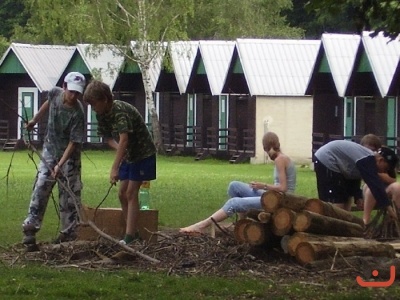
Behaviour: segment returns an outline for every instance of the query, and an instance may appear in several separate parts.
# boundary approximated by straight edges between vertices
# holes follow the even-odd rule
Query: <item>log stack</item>
[[[249,212],[248,218],[240,220],[235,224],[234,236],[239,243],[248,243],[253,246],[274,247],[278,244],[284,252],[293,257],[302,265],[306,265],[314,261],[339,255],[343,257],[356,256],[382,256],[394,258],[396,253],[392,245],[364,238],[364,227],[363,220],[349,212],[331,204],[317,199],[271,191],[266,191],[261,198],[261,210]]]

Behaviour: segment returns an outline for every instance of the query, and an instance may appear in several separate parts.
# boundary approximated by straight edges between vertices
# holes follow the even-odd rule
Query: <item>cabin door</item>
[[[19,116],[18,125],[18,135],[17,133],[18,138],[22,139],[28,142],[30,140],[38,140],[38,125],[36,125],[34,130],[28,136],[28,132],[25,128],[26,122],[32,119],[34,115],[38,110],[38,88],[18,88],[18,112]]]

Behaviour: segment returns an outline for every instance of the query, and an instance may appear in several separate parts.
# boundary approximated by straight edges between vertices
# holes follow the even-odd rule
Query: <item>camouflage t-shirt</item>
[[[98,135],[108,138],[114,138],[118,143],[119,139],[119,134],[124,133],[128,133],[128,146],[126,150],[126,160],[129,162],[136,162],[148,157],[156,153],[156,149],[153,140],[141,115],[135,107],[128,103],[118,100],[114,100],[111,111],[109,113],[102,115],[97,114],[98,126]]]
[[[82,104],[79,100],[74,107],[68,107],[63,104],[63,100],[64,90],[58,87],[55,87],[49,91],[48,96],[49,107],[48,118],[47,131],[44,145],[50,153],[52,155],[57,159],[61,158],[69,142],[74,142],[79,144],[79,147],[75,147],[76,151],[80,151],[80,146],[83,142],[84,138],[84,112]]]

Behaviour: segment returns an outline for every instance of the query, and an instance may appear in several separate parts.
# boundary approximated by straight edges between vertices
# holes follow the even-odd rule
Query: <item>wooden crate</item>
[[[84,207],[85,214],[89,220],[93,221],[99,229],[118,240],[123,238],[125,231],[125,222],[121,208],[100,208],[96,211],[94,208]],[[139,214],[139,234],[141,239],[150,242],[157,242],[157,235],[153,235],[150,233],[158,231],[158,210],[141,210]],[[83,225],[78,227],[77,231],[79,240],[95,240],[99,238],[98,233],[94,231],[94,229],[87,225]]]

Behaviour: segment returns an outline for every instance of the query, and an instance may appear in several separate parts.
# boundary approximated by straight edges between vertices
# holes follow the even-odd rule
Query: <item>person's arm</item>
[[[384,184],[378,174],[378,169],[376,163],[375,156],[368,156],[361,159],[356,162],[356,166],[359,171],[362,178],[369,188],[374,197],[377,202],[378,206],[383,208],[389,206],[391,203],[387,195]]]
[[[287,190],[287,184],[286,163],[286,159],[284,156],[280,156],[275,159],[275,164],[276,170],[279,175],[278,180],[279,178],[279,183],[278,185],[259,182],[251,182],[250,185],[252,188],[257,189],[271,190],[279,192],[286,192]]]
[[[378,173],[378,174],[380,178],[383,182],[384,184],[388,185],[393,183],[396,182],[396,178],[391,177],[388,173]]]
[[[285,156],[280,156],[275,159],[275,167],[278,174],[278,178],[279,182],[277,185],[273,184],[267,184],[266,187],[269,190],[271,190],[279,192],[286,192],[287,190],[287,183],[286,164],[287,160]]]
[[[118,148],[118,143],[112,138],[106,138],[106,141],[107,143],[112,149],[117,150]]]
[[[128,133],[120,133],[119,136],[119,141],[117,145],[115,157],[114,162],[113,162],[110,174],[110,183],[114,184],[119,180],[118,173],[119,167],[122,161],[125,156],[127,147],[128,145]],[[109,145],[111,146],[110,144],[110,140],[108,140]]]
[[[72,142],[70,141],[61,158],[58,162],[56,166],[54,167],[53,174],[52,172],[53,177],[57,177],[59,173],[61,168],[64,164],[69,158],[75,149],[77,144],[78,143]]]
[[[30,131],[33,129],[33,128],[48,110],[49,106],[49,103],[47,99],[40,108],[39,110],[34,116],[31,120],[30,119],[26,125],[26,129]]]

